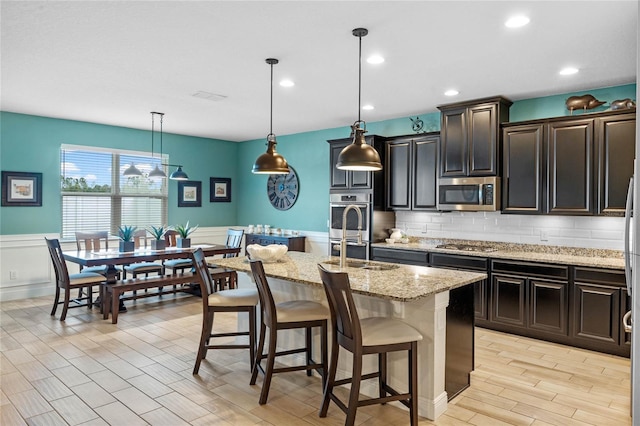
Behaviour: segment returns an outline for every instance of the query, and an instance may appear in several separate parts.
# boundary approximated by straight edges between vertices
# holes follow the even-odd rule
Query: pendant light
[[[187,174],[182,170],[182,165],[177,165],[177,169],[168,177],[172,180],[187,180],[189,179]]]
[[[273,65],[278,64],[279,60],[272,58],[268,58],[265,62],[271,66],[271,81],[270,104],[270,132],[267,136],[268,147],[266,152],[258,157],[255,162],[252,169],[252,173],[257,174],[289,174],[289,168],[287,162],[283,156],[276,152],[276,137],[272,130],[273,126]]]
[[[362,120],[360,115],[361,107],[361,76],[362,38],[368,34],[368,30],[364,28],[356,28],[351,33],[359,39],[358,98],[358,120],[351,126],[352,132],[353,142],[342,150],[339,155],[336,165],[337,168],[342,170],[365,171],[378,171],[382,169],[380,157],[375,148],[367,144],[364,135],[366,131],[366,123]]]
[[[142,176],[142,173],[132,162],[130,166],[126,169],[125,170],[124,169],[123,176],[127,177]]]
[[[154,156],[154,141],[155,125],[154,127],[155,121],[155,115],[160,115],[160,161],[162,164],[162,147],[163,119],[164,113],[158,112],[151,112],[152,122],[151,136],[152,146],[152,159]],[[155,168],[147,175],[151,178],[165,178],[167,177],[165,172],[159,168],[160,167],[156,164]]]

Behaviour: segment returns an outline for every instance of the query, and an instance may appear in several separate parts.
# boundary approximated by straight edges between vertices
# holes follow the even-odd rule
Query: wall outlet
[[[10,270],[9,273],[9,279],[12,280],[16,280],[17,278],[17,271],[13,270]]]
[[[548,231],[543,230],[541,231],[540,232],[540,240],[543,241],[548,241],[549,238]]]

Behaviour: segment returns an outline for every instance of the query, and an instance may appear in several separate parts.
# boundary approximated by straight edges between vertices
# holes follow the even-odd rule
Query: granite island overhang
[[[350,266],[340,269],[339,258],[299,252],[290,252],[277,262],[264,264],[265,273],[277,301],[301,299],[316,300],[327,304],[317,266],[320,262],[326,269],[348,273],[360,317],[386,316],[399,318],[420,331],[424,338],[418,345],[418,384],[419,415],[434,420],[447,409],[447,400],[468,386],[473,365],[474,337],[473,283],[487,279],[487,274],[445,269],[394,264],[382,262],[368,262],[350,259]],[[251,278],[250,263],[246,257],[212,259],[211,263],[240,272],[238,282],[240,287],[254,286]],[[388,371],[391,384],[399,390],[406,389],[408,375],[405,354],[390,354]],[[351,359],[341,355],[338,367],[338,377],[349,377],[351,373]],[[305,336],[301,335],[279,340],[283,350],[295,347]],[[362,382],[361,393],[368,395],[377,395],[378,389],[375,381]],[[370,356],[363,368],[363,372],[373,371],[377,361]],[[451,377],[455,383],[450,390]]]

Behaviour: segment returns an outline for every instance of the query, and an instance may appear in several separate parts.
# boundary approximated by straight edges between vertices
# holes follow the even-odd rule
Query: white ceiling
[[[281,60],[274,68],[274,133],[280,135],[351,125],[358,114],[358,39],[350,33],[356,27],[369,28],[369,35],[362,39],[363,58],[376,51],[386,58],[385,64],[375,66],[362,62],[362,103],[374,103],[376,110],[362,112],[363,120],[374,121],[434,112],[439,104],[499,95],[515,100],[636,82],[638,1],[140,1],[1,1],[1,109],[7,111],[144,129],[151,129],[150,111],[165,112],[164,131],[234,141],[264,138],[269,132],[269,67],[264,60],[270,56]],[[504,21],[512,14],[525,13],[532,20],[528,26],[515,30],[505,28]],[[198,90],[223,95],[227,98],[218,102],[192,97]],[[558,71],[569,64],[582,70],[577,75],[560,77]],[[281,88],[276,82],[286,77],[296,82],[293,88]],[[443,92],[451,87],[461,91],[457,97],[444,97]]]

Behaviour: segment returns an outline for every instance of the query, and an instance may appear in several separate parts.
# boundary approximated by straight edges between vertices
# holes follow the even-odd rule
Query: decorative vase
[[[176,242],[177,247],[180,248],[189,248],[190,246],[191,239],[189,238],[178,238]]]
[[[135,242],[133,241],[120,241],[119,244],[119,251],[122,252],[131,252],[135,250]]]
[[[158,240],[152,239],[150,245],[152,250],[162,250],[166,249],[166,241],[164,240]]]

